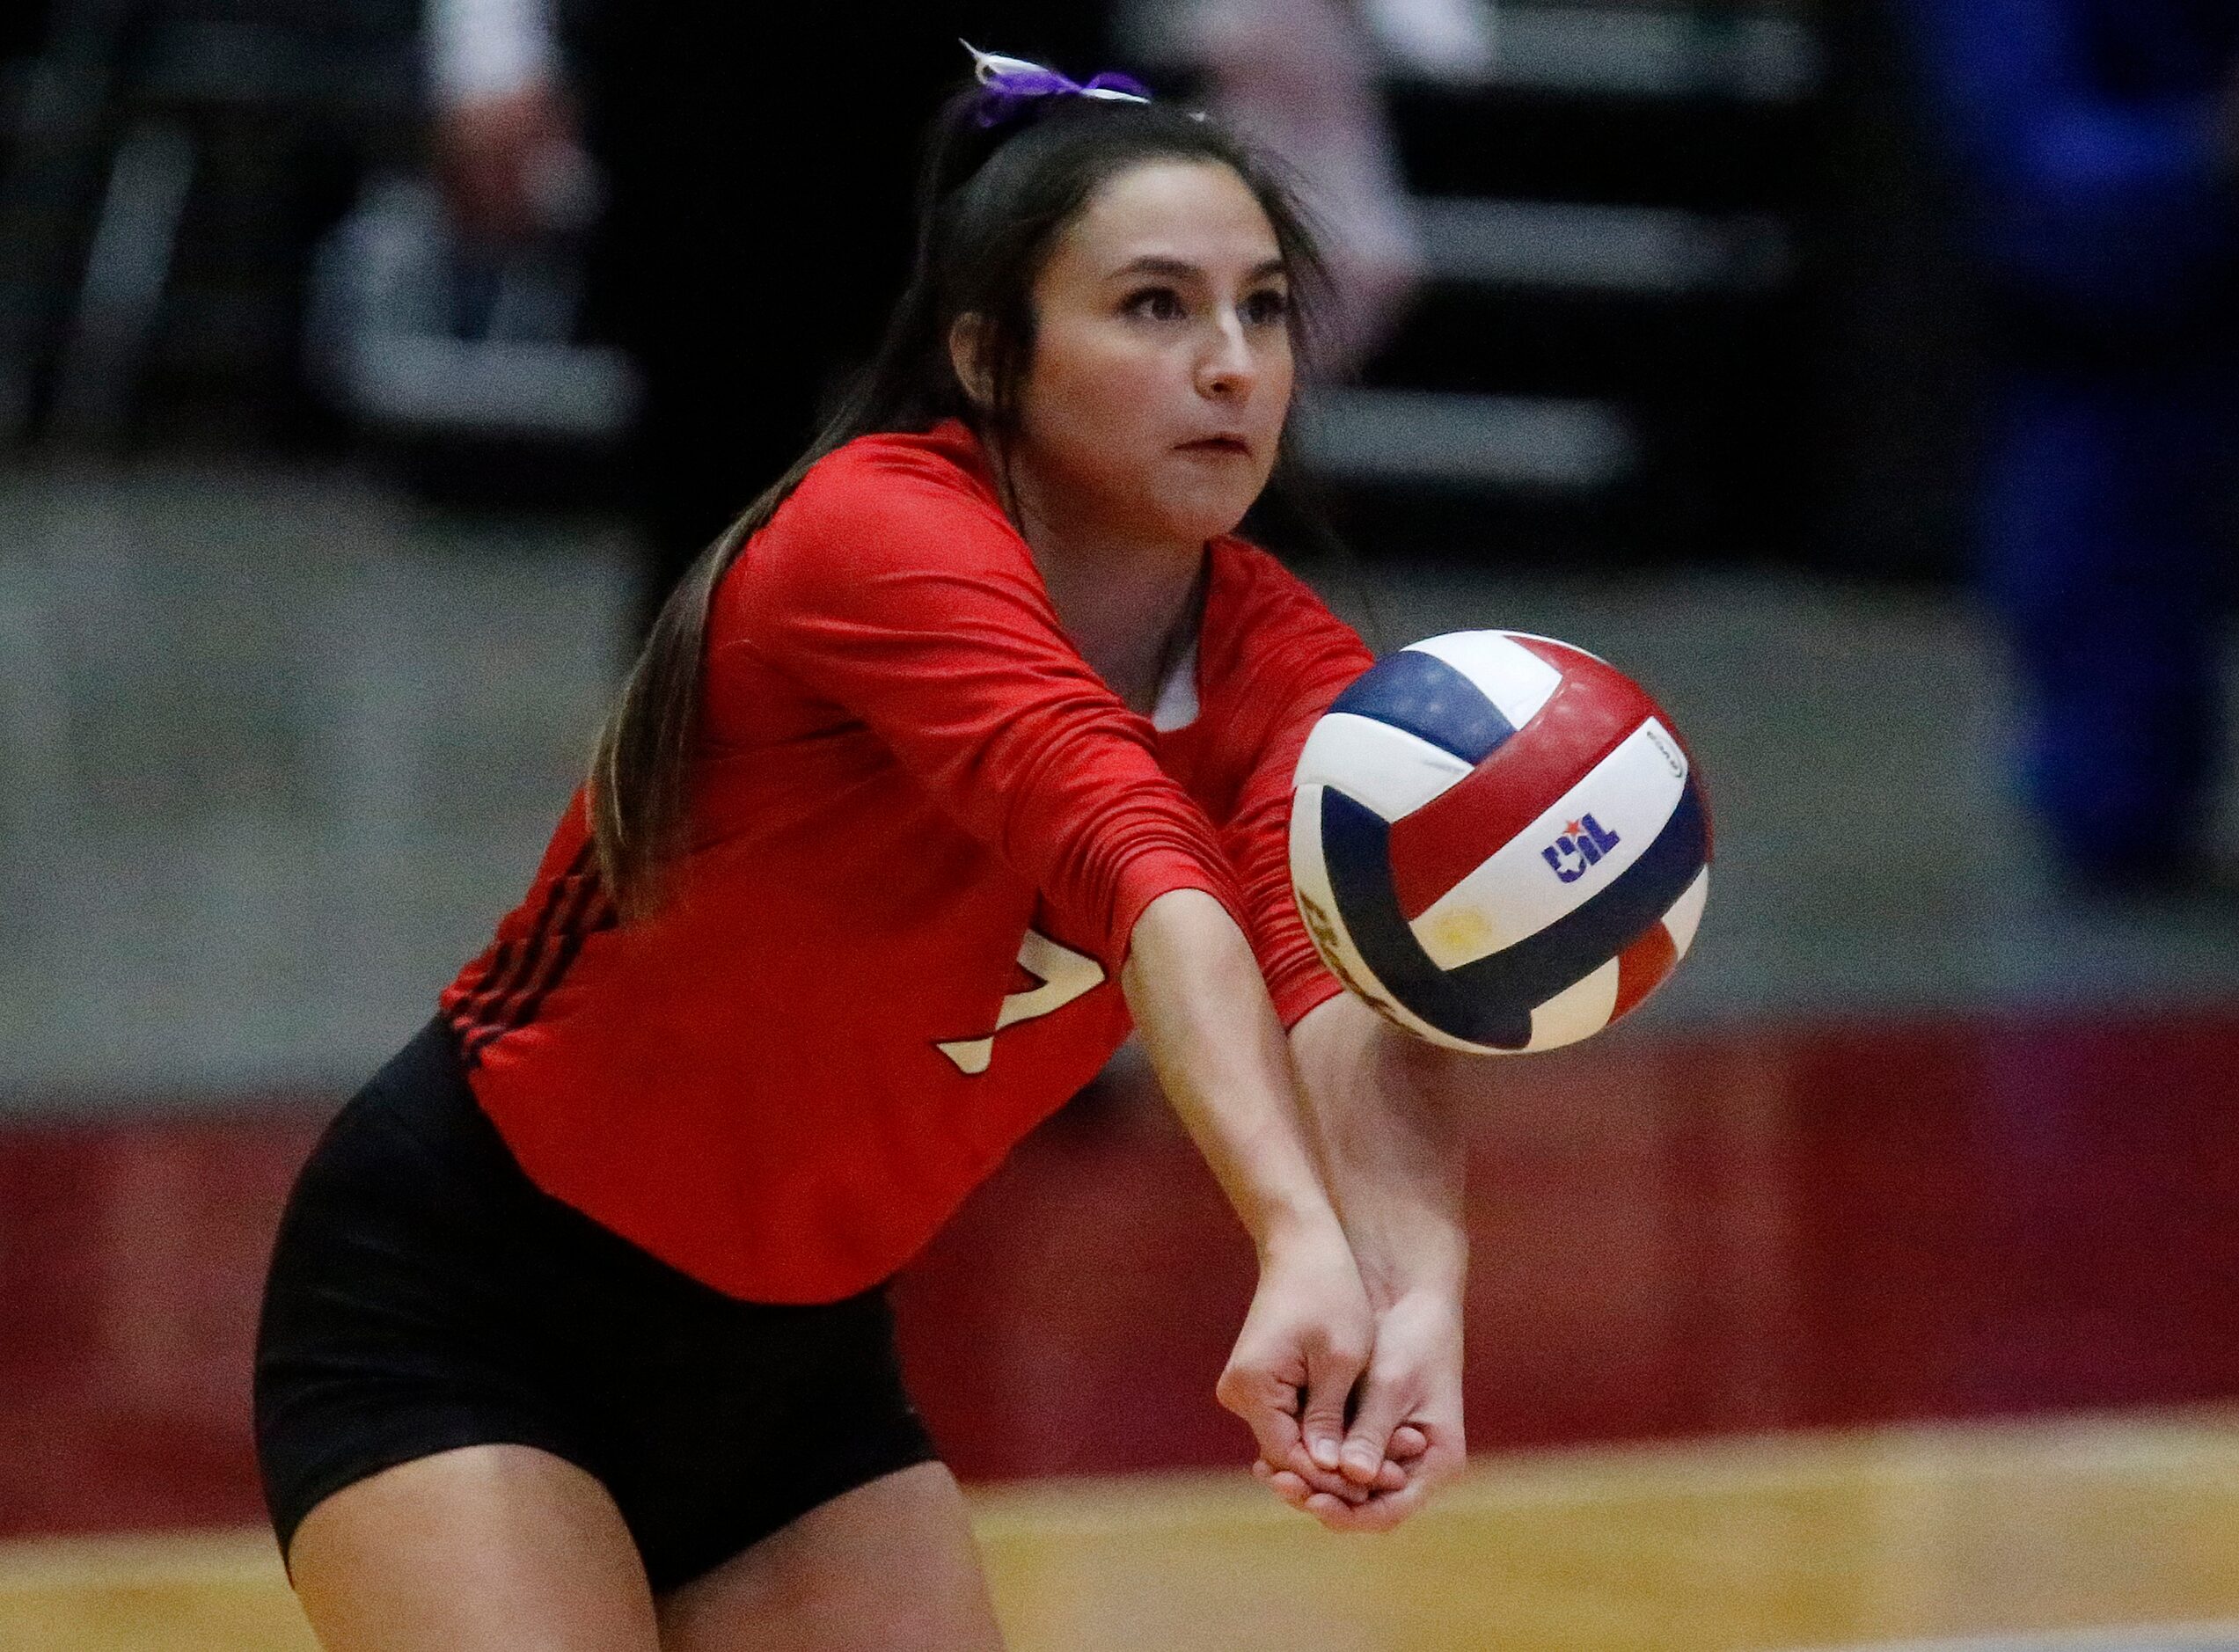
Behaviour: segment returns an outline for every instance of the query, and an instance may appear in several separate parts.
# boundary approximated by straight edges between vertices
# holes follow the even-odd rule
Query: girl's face
[[[1076,525],[1137,539],[1152,537],[1193,546],[1234,528],[1268,481],[1294,384],[1287,280],[1275,233],[1253,193],[1231,169],[1215,163],[1163,161],[1140,164],[1106,181],[1058,238],[1034,287],[1036,339],[1021,401],[1020,460],[1044,509]]]

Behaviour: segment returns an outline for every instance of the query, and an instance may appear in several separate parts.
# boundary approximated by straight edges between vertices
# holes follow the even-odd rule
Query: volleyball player
[[[962,1500],[902,1389],[883,1288],[978,1181],[1138,1029],[1166,1091],[1258,1248],[1260,1281],[1217,1394],[1250,1425],[1274,1491],[1340,1530],[1392,1525],[1460,1461],[1459,1155],[1446,1135],[1441,1055],[1388,1031],[1321,968],[1290,903],[1284,844],[1291,770],[1308,727],[1369,655],[1302,584],[1231,532],[1267,481],[1284,435],[1313,252],[1293,202],[1230,135],[1104,77],[1083,88],[1012,60],[981,59],[981,85],[947,112],[927,173],[917,268],[863,391],[809,454],[713,546],[663,610],[523,903],[447,990],[435,1019],[349,1103],[313,1153],[282,1217],[259,1339],[257,1436],[275,1529],[311,1624],[328,1648],[981,1647],[998,1643]]]

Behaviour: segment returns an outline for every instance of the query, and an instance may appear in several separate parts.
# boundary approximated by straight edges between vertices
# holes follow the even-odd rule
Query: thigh
[[[561,1458],[525,1445],[476,1445],[414,1459],[355,1482],[318,1503],[302,1521],[289,1552],[292,1582],[326,1652],[473,1652],[535,1647],[541,1652],[656,1652],[657,1641],[652,1597],[638,1553],[621,1517],[598,1480]]]
[[[655,1592],[664,1597],[854,1490],[935,1458],[934,1448],[908,1398],[893,1342],[891,1314],[882,1291],[817,1306],[770,1306],[740,1303],[644,1269],[632,1305],[602,1315],[604,1347],[581,1345],[570,1352],[589,1403],[582,1456],[562,1451],[601,1475],[636,1538]]]
[[[894,1473],[830,1500],[757,1544],[664,1597],[658,1609],[662,1645],[667,1652],[833,1652],[874,1646],[886,1652],[991,1652],[1001,1645],[963,1500],[950,1471],[935,1461]]]

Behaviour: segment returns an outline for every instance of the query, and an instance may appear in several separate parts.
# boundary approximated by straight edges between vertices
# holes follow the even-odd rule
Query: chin
[[[1168,524],[1165,536],[1180,542],[1195,544],[1234,532],[1248,510],[1248,503],[1239,508],[1206,510],[1189,510],[1168,513]]]
[[[1173,536],[1182,540],[1201,540],[1235,531],[1262,489],[1258,485],[1249,488],[1175,489],[1164,497],[1161,514],[1167,519]]]

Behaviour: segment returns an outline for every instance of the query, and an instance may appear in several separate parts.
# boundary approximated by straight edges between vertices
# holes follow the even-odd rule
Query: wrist
[[[1412,1318],[1449,1318],[1458,1325],[1462,1316],[1465,1293],[1460,1280],[1447,1282],[1412,1282],[1395,1291],[1379,1292],[1371,1287],[1372,1307],[1379,1319],[1394,1315]]]
[[[1335,1210],[1324,1197],[1303,1194],[1262,1205],[1250,1228],[1262,1268],[1292,1256],[1341,1247],[1350,1255],[1350,1246]]]
[[[1458,1309],[1466,1291],[1467,1266],[1467,1241],[1460,1234],[1441,1234],[1435,1243],[1424,1239],[1410,1247],[1404,1259],[1396,1259],[1375,1246],[1357,1250],[1365,1285],[1379,1314],[1401,1304],[1448,1304]]]

